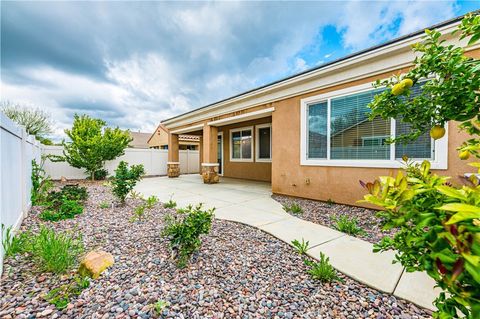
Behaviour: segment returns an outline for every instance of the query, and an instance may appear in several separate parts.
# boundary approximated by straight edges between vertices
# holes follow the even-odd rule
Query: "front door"
[[[219,132],[221,133],[218,133],[217,144],[217,157],[218,161],[217,161],[219,165],[218,172],[219,175],[223,175],[223,132]]]

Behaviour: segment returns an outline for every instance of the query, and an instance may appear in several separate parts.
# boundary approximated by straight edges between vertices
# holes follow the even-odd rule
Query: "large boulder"
[[[114,264],[114,260],[113,256],[109,253],[104,251],[92,251],[85,255],[85,256],[82,260],[78,271],[80,275],[84,276],[88,276],[94,279],[98,278],[101,273],[109,267]]]

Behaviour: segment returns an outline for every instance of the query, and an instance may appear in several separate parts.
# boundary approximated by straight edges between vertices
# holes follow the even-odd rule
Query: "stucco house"
[[[412,65],[414,58],[411,45],[420,41],[425,31],[421,30],[408,35],[325,64],[295,75],[165,120],[161,123],[169,130],[168,140],[169,150],[168,173],[170,177],[178,176],[180,134],[197,135],[200,139],[200,158],[204,183],[219,183],[218,175],[229,177],[271,182],[272,192],[288,195],[355,205],[365,192],[359,185],[358,180],[370,181],[381,175],[389,175],[402,166],[401,157],[406,155],[419,161],[428,159],[437,173],[453,176],[453,183],[465,172],[473,172],[474,168],[458,158],[456,149],[467,136],[459,131],[457,123],[447,123],[447,136],[435,141],[427,135],[408,145],[389,145],[385,143],[387,137],[408,131],[408,126],[394,119],[368,121],[365,114],[369,111],[367,106],[379,89],[373,89],[372,82],[406,72]],[[440,31],[448,43],[454,43],[466,46],[466,42],[451,34],[460,22],[461,17],[430,27]],[[480,59],[480,44],[466,47],[466,55]]]
[[[156,129],[149,137],[147,141],[149,148],[158,149],[168,149],[168,129],[161,123]],[[199,137],[194,135],[179,135],[179,150],[199,150]]]

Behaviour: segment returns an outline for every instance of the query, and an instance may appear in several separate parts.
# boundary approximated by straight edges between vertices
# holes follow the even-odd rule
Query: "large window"
[[[253,150],[252,135],[253,127],[246,127],[242,128],[230,130],[230,161],[246,161],[250,162],[253,161]]]
[[[303,165],[357,166],[364,167],[398,167],[398,160],[404,155],[417,160],[427,159],[438,163],[437,168],[446,167],[446,138],[434,142],[427,133],[415,141],[407,144],[391,145],[387,143],[388,138],[407,132],[410,128],[408,124],[402,123],[400,119],[385,119],[377,118],[371,121],[368,118],[369,110],[368,105],[376,94],[380,93],[383,89],[366,89],[362,88],[348,89],[302,100],[302,131],[301,144],[302,148],[301,161]],[[421,86],[413,87],[412,95],[420,93]],[[440,151],[436,149],[440,146]]]
[[[256,125],[256,162],[271,162],[271,124],[266,124]]]

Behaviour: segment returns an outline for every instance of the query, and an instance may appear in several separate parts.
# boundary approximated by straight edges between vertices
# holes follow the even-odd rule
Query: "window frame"
[[[370,83],[367,83],[306,98],[300,100],[300,164],[303,166],[327,166],[350,167],[394,168],[400,168],[404,166],[403,162],[395,157],[395,145],[390,143],[390,159],[385,160],[351,159],[346,160],[334,159],[330,159],[330,147],[331,141],[330,134],[331,130],[330,126],[331,112],[331,99],[369,91],[374,89]],[[321,102],[327,102],[327,159],[316,159],[308,158],[307,154],[308,150],[308,107],[313,104],[323,103]],[[448,169],[448,123],[445,125],[446,133],[442,139],[431,141],[435,151],[433,159],[429,159],[432,165],[432,169]],[[396,129],[396,120],[391,118],[390,125],[390,132],[392,137],[395,137]],[[413,160],[418,163],[424,160]]]
[[[233,129],[230,129],[229,134],[229,157],[231,162],[253,162],[254,160],[254,143],[255,139],[254,132],[254,126],[248,126],[246,127],[237,128]],[[251,132],[251,143],[250,147],[251,151],[251,155],[250,158],[233,158],[233,141],[232,137],[233,133],[238,132],[244,131],[245,130],[250,130]],[[243,157],[242,151],[240,149],[241,157]]]
[[[255,126],[255,161],[258,162],[272,162],[272,125],[271,123],[268,123],[264,124],[260,124]],[[270,152],[269,150],[270,157],[268,158],[259,158],[260,150],[260,136],[259,132],[261,128],[269,128],[270,130]]]

